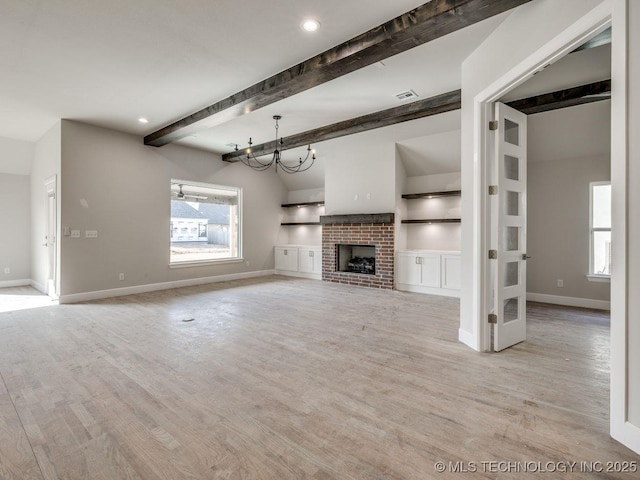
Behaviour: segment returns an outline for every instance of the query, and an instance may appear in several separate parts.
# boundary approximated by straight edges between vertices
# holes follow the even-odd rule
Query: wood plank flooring
[[[528,304],[528,341],[498,354],[475,353],[457,341],[459,309],[458,299],[362,288],[276,276],[151,293],[81,304],[0,313],[0,480],[57,479],[314,479],[421,479],[458,477],[453,468],[477,468],[468,478],[540,478],[540,473],[500,472],[528,462],[575,462],[640,461],[639,456],[608,438],[609,318],[601,312]],[[638,473],[573,473],[549,472],[551,478],[638,478]],[[436,461],[445,461],[446,472],[435,471]]]

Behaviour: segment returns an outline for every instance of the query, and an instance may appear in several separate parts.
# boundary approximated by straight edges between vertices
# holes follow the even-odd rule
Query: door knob
[[[531,257],[526,255],[526,253],[523,253],[522,256],[522,260],[526,260],[531,258]]]

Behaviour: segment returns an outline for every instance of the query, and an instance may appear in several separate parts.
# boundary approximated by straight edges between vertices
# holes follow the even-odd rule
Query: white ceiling
[[[423,0],[368,1],[364,0],[281,0],[275,2],[260,0],[112,0],[101,2],[90,0],[22,0],[0,2],[0,66],[0,136],[34,142],[60,118],[73,119],[140,135],[146,134],[349,39],[422,4]],[[318,18],[323,26],[315,36],[307,34],[299,28],[301,21],[310,16]],[[151,122],[143,126],[136,121],[142,115]]]
[[[141,137],[423,4],[426,0],[281,0],[268,2],[263,0],[111,0],[103,3],[90,0],[25,0],[0,2],[0,66],[0,137],[36,142],[59,118],[72,119],[137,135]],[[282,114],[280,133],[286,136],[401,104],[393,95],[411,88],[423,98],[460,88],[460,63],[507,17],[505,13],[383,61],[385,66],[372,65],[229,122],[187,137],[179,143],[218,153],[230,152],[229,142],[245,146],[250,135],[256,144],[274,139],[273,114]],[[290,190],[324,186],[324,159],[339,155],[342,148],[356,148],[361,141],[398,142],[397,150],[411,176],[460,170],[459,112],[453,112],[316,144],[318,163],[306,173],[282,177]],[[569,65],[560,72],[560,61],[520,87],[513,98],[549,90],[555,69],[562,83],[580,67]],[[314,36],[302,31],[299,24],[307,17],[317,18],[323,26]],[[593,49],[570,55],[572,63],[596,54],[605,64],[603,49]],[[585,75],[602,79],[606,73],[593,68],[592,60],[584,60]],[[286,158],[298,158],[304,149],[286,152]],[[149,118],[147,126],[136,122],[139,117]]]

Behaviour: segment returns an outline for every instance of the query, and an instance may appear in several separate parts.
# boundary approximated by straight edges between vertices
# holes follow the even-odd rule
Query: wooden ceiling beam
[[[507,102],[507,105],[526,114],[540,113],[557,109],[610,99],[611,85],[611,80],[605,80],[584,85],[518,100]]]
[[[282,151],[312,144],[395,124],[459,109],[461,108],[461,91],[457,90],[447,93],[366,115],[304,132],[283,138],[283,145],[277,148]],[[276,140],[253,146],[251,150],[254,156],[258,157],[264,155],[273,153],[276,148]],[[229,162],[237,162],[238,158],[247,154],[247,148],[223,155],[222,160]]]
[[[380,61],[526,3],[532,0],[433,0],[288,69],[266,79],[181,119],[144,137],[144,145],[162,146],[180,139],[203,128],[198,123],[206,119],[206,129],[220,124]]]

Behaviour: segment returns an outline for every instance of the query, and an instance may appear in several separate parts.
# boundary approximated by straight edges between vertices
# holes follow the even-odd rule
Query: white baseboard
[[[47,293],[46,287],[43,285],[33,280],[30,280],[30,286],[34,287],[33,288],[46,295]]]
[[[26,286],[31,285],[31,280],[27,279],[15,279],[17,280],[0,281],[0,288],[16,287],[21,286]]]
[[[150,284],[119,288],[73,294],[61,295],[59,299],[59,304],[65,304],[82,302],[102,299],[150,292],[204,284],[266,276],[275,274],[275,270],[264,270],[250,272],[197,278]]]
[[[639,454],[640,454],[640,428],[628,422],[624,422],[624,424],[618,427],[611,425],[611,434],[612,438],[626,446],[628,448]]]
[[[462,343],[466,345],[474,350],[478,350],[476,339],[473,335],[473,334],[464,330],[460,329],[458,331],[458,340]]]
[[[405,291],[415,293],[427,294],[459,298],[460,296],[460,290],[455,290],[443,288],[428,287],[406,284],[400,283],[396,283],[396,290]]]
[[[536,302],[568,306],[587,308],[603,310],[610,310],[610,301],[588,299],[575,297],[571,297],[533,293],[527,293],[527,300]]]
[[[46,290],[45,286],[33,280],[31,280],[30,283],[31,286],[35,289],[42,293],[46,294]]]

